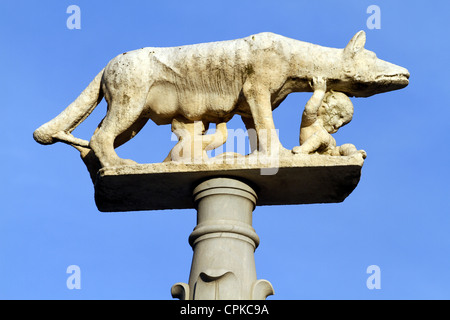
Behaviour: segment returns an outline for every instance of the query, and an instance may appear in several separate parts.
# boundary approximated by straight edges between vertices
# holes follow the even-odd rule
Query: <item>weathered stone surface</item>
[[[254,253],[259,243],[259,238],[252,226],[252,215],[257,198],[255,191],[247,184],[235,179],[223,178],[214,178],[203,182],[194,189],[193,196],[197,209],[197,225],[189,237],[189,242],[194,252],[189,280],[189,284],[183,283],[177,283],[172,288],[172,296],[184,300],[228,300],[232,299],[241,300],[262,300],[274,293],[272,285],[266,280],[257,280]]]
[[[179,283],[172,286],[172,296],[182,299],[264,299],[274,291],[267,280],[257,280],[253,254],[260,241],[250,223],[254,205],[280,205],[342,202],[358,184],[366,153],[351,144],[338,146],[331,135],[353,118],[353,108],[349,96],[365,97],[402,88],[409,84],[409,70],[377,58],[374,53],[365,49],[366,35],[361,31],[353,36],[344,49],[322,47],[270,33],[263,33],[235,40],[167,48],[148,47],[124,53],[113,58],[76,100],[57,116],[37,129],[32,136],[41,144],[64,142],[78,149],[95,185],[95,198],[98,209],[105,212],[197,208],[198,224],[189,238],[194,254],[189,284]],[[135,136],[149,120],[161,126],[170,124],[179,141],[162,163],[136,164],[133,160],[120,158],[114,150]],[[299,135],[300,145],[291,151],[283,147],[277,135],[272,113],[292,92],[314,92],[304,111]],[[225,124],[236,115],[240,115],[247,130],[251,153],[245,157],[239,149],[210,159],[206,151],[217,148],[225,143],[230,133]],[[89,141],[74,137],[71,132],[87,118],[104,97],[108,105],[107,113]],[[216,123],[216,132],[210,135],[207,130],[210,123]]]
[[[261,161],[254,164],[248,163],[248,158],[236,159],[234,164],[218,163],[187,164],[172,162],[112,167],[104,168],[100,170],[95,183],[95,197],[98,210],[106,212],[194,208],[194,201],[192,195],[194,188],[203,181],[215,177],[233,177],[246,182],[254,188],[258,196],[257,205],[272,205],[326,203],[341,202],[351,193],[358,184],[363,163],[362,155],[358,153],[351,156],[344,156],[338,157],[323,155],[294,155],[279,159],[278,163],[273,162],[263,166]]]
[[[281,144],[277,135],[272,113],[290,93],[318,91],[319,87],[311,88],[311,80],[323,78],[324,88],[350,96],[366,97],[379,93],[400,89],[408,85],[409,71],[403,68],[377,58],[373,52],[365,49],[366,36],[363,30],[354,35],[345,48],[341,49],[324,47],[266,32],[240,39],[168,48],[149,47],[120,54],[110,61],[78,98],[56,117],[39,128],[33,134],[38,143],[49,144],[59,141],[69,144],[78,149],[91,174],[101,168],[135,164],[132,160],[119,158],[114,149],[134,137],[150,119],[158,125],[172,124],[174,131],[178,131],[180,142],[175,149],[184,148],[183,152],[171,153],[165,160],[193,160],[205,157],[205,150],[213,149],[225,141],[225,135],[204,137],[204,129],[212,122],[226,132],[226,123],[235,115],[240,115],[247,129],[256,131],[257,151],[269,156],[289,153]],[[71,133],[94,109],[104,96],[108,104],[107,113],[89,142],[75,137]],[[344,149],[334,148],[335,155],[347,155],[358,150],[347,145]],[[191,144],[199,142],[201,149],[198,154],[191,152]],[[320,124],[325,128],[340,125],[336,120]],[[314,146],[296,149],[300,153],[309,153]],[[194,122],[202,122],[197,127]]]
[[[336,146],[336,140],[330,135],[340,130],[338,129],[347,124],[352,120],[354,109],[351,100],[343,93],[331,91],[327,92],[326,80],[322,78],[314,78],[311,86],[314,91],[313,95],[306,104],[302,117],[299,139],[300,145],[292,150],[295,153],[311,154],[316,153],[337,156],[348,156],[360,152],[364,159],[367,153],[363,150],[359,150],[352,144],[345,144],[341,146]]]

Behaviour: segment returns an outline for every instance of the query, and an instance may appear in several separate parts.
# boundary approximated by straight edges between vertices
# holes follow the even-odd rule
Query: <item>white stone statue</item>
[[[187,159],[192,162],[201,163],[207,161],[208,159],[207,151],[212,150],[224,144],[227,139],[227,131],[226,122],[218,123],[214,134],[205,134],[209,127],[209,123],[205,123],[201,121],[190,122],[183,119],[174,118],[172,122],[172,130],[178,138],[179,142],[174,147],[164,161],[183,161]]]
[[[101,212],[197,208],[197,225],[188,239],[194,251],[189,283],[177,283],[172,288],[172,296],[182,299],[264,299],[275,291],[269,281],[257,279],[254,256],[260,240],[252,226],[252,213],[256,205],[276,205],[342,202],[358,184],[366,153],[350,144],[338,146],[331,135],[352,119],[354,108],[348,96],[366,97],[408,86],[409,73],[406,69],[378,59],[374,53],[364,49],[366,34],[360,30],[343,49],[328,48],[269,33],[263,33],[236,40],[166,48],[145,48],[124,53],[111,60],[74,102],[52,120],[38,128],[34,133],[35,140],[43,145],[61,141],[79,150],[94,183],[96,204]],[[162,163],[137,165],[134,161],[119,158],[114,149],[135,136],[149,119],[159,125],[170,124],[179,141]],[[287,151],[281,144],[277,135],[272,113],[291,92],[314,92],[304,110],[300,131],[300,146]],[[251,154],[244,156],[229,151],[209,160],[207,152],[224,144],[227,139],[227,122],[235,115],[240,115],[250,135]],[[107,112],[89,142],[75,137],[71,133],[94,109],[104,97],[107,102]],[[207,129],[211,123],[216,124],[216,133],[208,134]],[[212,160],[240,160],[231,164]]]
[[[335,156],[348,156],[360,152],[365,160],[367,153],[363,150],[358,151],[354,145],[350,144],[345,144],[341,146],[336,146],[336,140],[330,135],[337,132],[339,128],[349,123],[352,119],[354,110],[353,105],[347,95],[337,92],[326,92],[326,80],[322,78],[315,78],[311,86],[315,92],[308,102],[303,113],[300,130],[300,146],[294,148],[292,153],[297,153],[310,154],[314,153],[325,154]]]
[[[201,157],[206,157],[204,151],[218,146],[225,142],[227,135],[203,136],[208,123],[218,123],[218,132],[226,132],[226,123],[236,114],[241,116],[247,129],[256,129],[257,147],[252,153],[270,157],[274,153],[284,156],[295,156],[291,151],[283,148],[276,134],[266,134],[275,130],[272,113],[291,92],[315,92],[305,111],[302,127],[301,145],[293,149],[294,153],[309,153],[320,151],[327,154],[344,155],[357,152],[356,148],[346,145],[337,147],[330,134],[350,119],[351,111],[346,111],[346,120],[329,127],[324,118],[341,113],[335,106],[326,110],[325,106],[345,95],[361,97],[403,88],[408,85],[409,74],[406,69],[378,59],[374,53],[364,49],[366,37],[364,31],[359,31],[344,49],[328,48],[288,38],[271,33],[262,33],[235,40],[165,48],[150,47],[124,53],[111,60],[74,102],[56,117],[36,130],[34,134],[35,140],[42,144],[50,144],[59,141],[69,144],[80,150],[83,159],[91,172],[101,167],[135,164],[132,160],[118,158],[114,149],[135,136],[150,118],[158,125],[172,124],[174,132],[178,128],[184,128],[187,133],[179,136],[180,144],[174,147],[190,149],[186,142],[201,141]],[[71,133],[93,110],[104,97],[108,105],[106,115],[89,141],[76,138]],[[196,152],[178,152],[174,159],[172,151],[165,161],[195,158]],[[196,131],[195,121],[199,121],[204,125]],[[312,136],[320,132],[318,140]],[[309,85],[313,80],[314,88]]]

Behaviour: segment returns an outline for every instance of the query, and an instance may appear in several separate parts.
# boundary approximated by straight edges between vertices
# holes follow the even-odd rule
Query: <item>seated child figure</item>
[[[225,143],[227,139],[227,131],[226,122],[221,122],[216,124],[216,131],[212,134],[205,134],[209,127],[209,123],[201,121],[197,121],[193,122],[181,117],[172,119],[172,131],[179,139],[178,143],[174,146],[165,159],[164,162],[172,161],[191,162],[201,163],[209,160],[208,159],[207,151],[217,148]]]
[[[313,95],[306,105],[302,117],[300,132],[300,145],[292,149],[293,153],[309,154],[316,153],[335,156],[348,156],[359,152],[365,160],[367,153],[363,150],[358,151],[353,144],[345,144],[341,146],[336,146],[336,140],[330,135],[338,131],[338,129],[351,121],[353,116],[353,105],[349,98],[343,93],[330,91],[326,93],[326,81],[322,78],[314,78],[311,86],[314,91]]]

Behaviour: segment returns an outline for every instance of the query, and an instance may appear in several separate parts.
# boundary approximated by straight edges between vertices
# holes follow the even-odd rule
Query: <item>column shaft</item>
[[[197,209],[197,225],[189,238],[189,242],[193,248],[194,252],[189,280],[189,285],[183,284],[176,284],[172,289],[173,297],[196,300],[212,300],[265,299],[269,294],[273,294],[272,286],[265,280],[257,281],[254,257],[254,252],[259,243],[259,239],[252,225],[252,213],[255,207],[257,197],[255,191],[248,185],[238,180],[227,178],[213,178],[198,185],[193,194]]]

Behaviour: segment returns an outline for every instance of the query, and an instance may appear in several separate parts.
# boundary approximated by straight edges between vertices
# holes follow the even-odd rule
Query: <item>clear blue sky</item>
[[[139,212],[104,214],[96,210],[92,182],[77,152],[64,144],[41,146],[34,142],[32,134],[37,127],[55,116],[74,100],[100,70],[117,54],[147,46],[170,46],[239,38],[263,31],[268,31],[326,46],[342,48],[358,30],[367,32],[366,48],[376,52],[379,58],[407,67],[412,75],[407,89],[367,98],[352,99],[356,109],[353,121],[335,135],[339,144],[351,142],[368,153],[358,188],[341,204],[259,207],[254,211],[254,226],[262,241],[255,254],[258,278],[270,280],[277,294],[270,299],[450,299],[449,121],[450,111],[446,95],[450,87],[448,75],[449,37],[448,15],[450,4],[444,1],[268,1],[136,1],[24,1],[1,1],[0,7],[1,71],[0,86],[1,136],[0,161],[2,170],[0,192],[0,299],[170,299],[171,284],[188,281],[192,252],[187,239],[196,222],[195,210]],[[118,150],[119,155],[145,163],[161,161],[172,146],[169,126],[159,127],[150,122],[137,137]],[[310,94],[292,94],[274,113],[282,143],[290,149],[297,144],[301,111]],[[106,111],[104,101],[74,134],[87,140]],[[368,30],[366,8],[373,3],[381,8],[381,30]],[[68,30],[66,8],[72,4],[81,7],[81,30]],[[68,290],[66,269],[70,264],[81,267],[81,290]],[[377,264],[381,270],[381,290],[368,290],[366,268]],[[239,119],[232,119],[230,127],[243,127]]]

